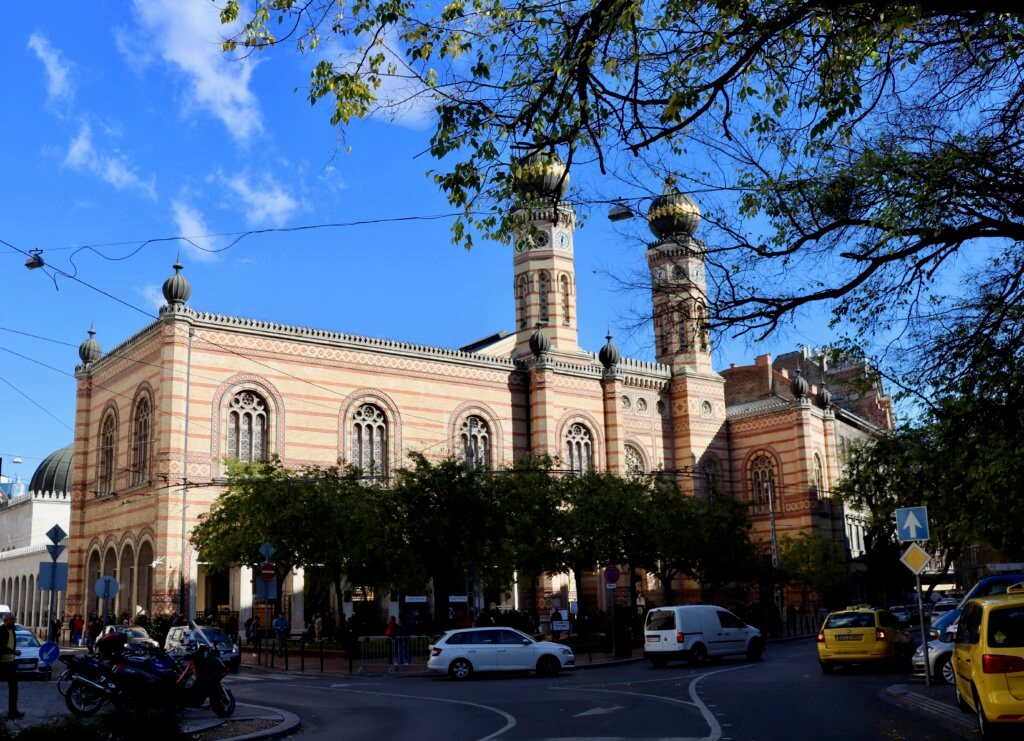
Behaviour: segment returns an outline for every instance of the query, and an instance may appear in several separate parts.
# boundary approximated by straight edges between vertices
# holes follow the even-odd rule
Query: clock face
[[[693,265],[690,270],[690,274],[691,280],[698,282],[703,279],[703,268],[699,265]]]
[[[570,239],[568,234],[564,231],[560,231],[557,237],[556,246],[557,244],[558,249],[564,250],[568,250],[570,245]]]

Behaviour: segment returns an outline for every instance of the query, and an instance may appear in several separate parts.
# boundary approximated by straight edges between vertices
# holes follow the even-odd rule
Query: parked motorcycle
[[[122,634],[110,634],[97,641],[98,656],[74,656],[61,658],[67,666],[57,685],[64,695],[67,707],[74,715],[91,716],[109,702],[117,708],[134,707],[203,707],[208,700],[214,713],[221,717],[233,715],[236,703],[230,688],[222,682],[228,671],[213,648],[200,642],[174,657],[161,651],[147,652],[124,652],[126,640]]]

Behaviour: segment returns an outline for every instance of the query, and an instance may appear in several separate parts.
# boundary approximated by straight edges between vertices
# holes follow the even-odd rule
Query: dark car
[[[169,629],[164,646],[167,651],[179,649],[188,644],[201,643],[205,642],[212,646],[229,670],[236,673],[239,669],[241,660],[241,653],[238,645],[232,642],[225,632],[218,627],[206,626],[199,626],[195,629],[189,626],[176,626]],[[202,637],[195,635],[197,630],[202,632]]]
[[[947,611],[936,619],[928,631],[928,640],[936,640],[953,625],[957,623],[964,606],[970,599],[992,596],[1006,593],[1008,587],[1024,581],[1024,573],[1008,573],[987,577],[979,580],[954,609]]]
[[[126,643],[129,648],[159,648],[159,643],[151,637],[145,629],[138,626],[132,626],[110,625],[103,630],[101,636],[105,636],[112,633],[116,633],[124,635],[126,639]]]

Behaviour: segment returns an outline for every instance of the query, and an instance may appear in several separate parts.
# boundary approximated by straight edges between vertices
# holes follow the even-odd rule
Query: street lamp
[[[771,479],[766,479],[763,484],[769,507],[771,561],[773,572],[773,595],[780,626],[782,625],[783,609],[783,598],[781,586],[778,580],[779,557],[777,528],[776,524],[774,494]]]

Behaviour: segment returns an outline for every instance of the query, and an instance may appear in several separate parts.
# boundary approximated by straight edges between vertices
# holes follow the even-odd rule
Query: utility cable
[[[38,408],[70,431],[74,432],[73,428],[39,403],[29,395],[13,384],[5,378],[0,376],[1,381]]]

